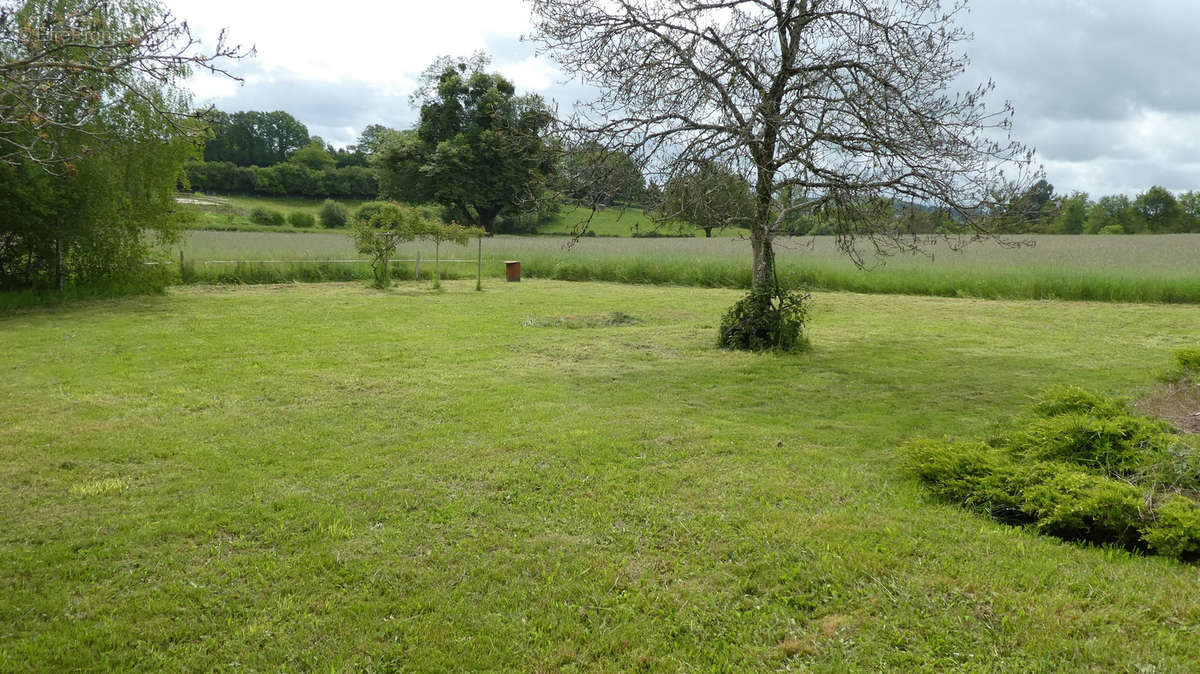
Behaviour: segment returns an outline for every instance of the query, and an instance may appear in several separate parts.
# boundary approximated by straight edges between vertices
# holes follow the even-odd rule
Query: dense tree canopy
[[[269,166],[284,162],[295,152],[309,145],[310,141],[308,129],[291,115],[283,111],[266,112],[246,111],[230,113],[214,111],[210,113],[211,136],[204,146],[204,157],[206,161],[231,162],[238,166]]]
[[[0,3],[0,161],[14,166],[28,161],[55,174],[71,170],[71,162],[121,139],[110,132],[127,124],[146,124],[165,129],[173,135],[198,133],[198,127],[188,122],[200,115],[186,106],[178,83],[196,68],[226,74],[223,65],[227,60],[248,54],[238,47],[226,45],[223,32],[211,52],[201,52],[187,25],[155,0],[5,0]]]
[[[728,227],[748,227],[754,218],[756,205],[752,187],[745,178],[723,166],[708,161],[698,162],[688,171],[676,173],[665,184],[659,210],[663,220],[681,220],[705,231],[706,237],[711,237],[713,230]]]
[[[420,121],[416,134],[395,134],[376,155],[375,164],[380,172],[381,192],[384,197],[412,203],[437,203],[444,206],[453,218],[494,232],[497,218],[530,209],[540,201],[554,170],[546,134],[554,115],[537,95],[518,96],[512,83],[497,73],[486,73],[487,58],[479,55],[471,59],[440,58],[424,75],[424,86],[413,99],[420,103]]]
[[[198,55],[188,29],[158,3],[145,0],[31,0],[0,5],[0,192],[4,217],[0,222],[0,288],[21,288],[126,282],[140,275],[148,248],[146,230],[170,237],[175,184],[185,159],[195,154],[200,130],[185,92],[176,86],[193,65],[220,71],[213,58],[237,55],[221,46],[212,55]]]

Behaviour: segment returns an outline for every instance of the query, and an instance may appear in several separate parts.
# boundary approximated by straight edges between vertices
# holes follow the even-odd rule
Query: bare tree
[[[198,130],[187,122],[207,112],[192,110],[178,84],[196,69],[236,78],[225,69],[226,62],[250,55],[254,51],[228,44],[223,31],[209,50],[204,50],[189,28],[155,0],[0,0],[0,162],[13,164],[28,160],[55,174],[96,145],[107,139],[95,123],[102,118],[119,118],[132,102],[149,113],[156,123],[174,132]],[[85,139],[81,142],[63,143],[63,138]]]
[[[996,195],[1030,179],[1033,153],[1008,135],[1012,110],[1008,103],[991,112],[984,106],[991,82],[957,95],[948,91],[968,61],[957,49],[969,36],[954,23],[966,2],[945,8],[934,0],[532,0],[536,41],[563,66],[604,93],[583,107],[567,128],[640,159],[649,175],[669,177],[712,163],[731,167],[754,185],[755,209],[750,224],[754,287],[774,284],[772,238],[796,212],[820,212],[834,221],[840,246],[862,265],[865,240],[880,254],[921,247],[921,242],[879,216],[881,203],[922,203],[949,210],[973,237],[988,234]]]

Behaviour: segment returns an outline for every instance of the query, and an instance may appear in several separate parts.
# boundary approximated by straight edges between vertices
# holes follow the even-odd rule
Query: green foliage
[[[1200,374],[1200,348],[1186,348],[1175,351],[1175,355],[1176,363],[1180,371],[1187,373]]]
[[[1139,549],[1145,544],[1158,553],[1179,557],[1192,557],[1200,544],[1200,511],[1193,500],[1182,496],[1167,501],[1156,512],[1150,508],[1153,493],[1182,490],[1200,494],[1200,449],[1183,442],[1166,423],[1133,414],[1125,401],[1098,395],[1076,387],[1058,387],[1040,396],[1020,426],[1003,434],[990,445],[979,443],[943,443],[927,440],[912,441],[901,448],[909,471],[925,482],[936,496],[1011,523],[1030,522],[1041,532],[1067,539]]]
[[[379,184],[374,170],[363,166],[351,165],[336,168],[314,169],[300,162],[288,162],[268,167],[240,167],[230,162],[204,162],[192,161],[186,165],[187,183],[192,190],[209,193],[320,198],[332,197],[351,198],[378,198]]]
[[[724,316],[718,330],[718,346],[728,349],[759,351],[767,350],[790,351],[804,351],[810,346],[807,337],[803,332],[808,310],[807,305],[809,295],[783,289],[774,289],[768,286],[758,286],[732,306]]]
[[[277,226],[281,226],[285,224],[287,220],[283,212],[265,207],[255,207],[251,212],[249,217],[252,223],[262,225]]]
[[[313,228],[316,224],[316,219],[312,214],[301,211],[294,211],[288,215],[288,223],[294,227],[303,228]]]
[[[436,224],[412,208],[393,202],[376,201],[363,204],[355,212],[351,221],[351,233],[358,251],[370,255],[375,288],[385,289],[391,286],[390,260],[400,242],[411,241],[432,231]]]
[[[1138,543],[1144,515],[1145,501],[1142,490],[1132,485],[1109,478],[1052,464],[1047,477],[1024,490],[1022,494],[1022,508],[1033,517],[1035,526],[1040,532],[1066,539],[1085,541],[1097,544],[1116,544],[1126,547],[1133,547]]]
[[[204,160],[211,162],[229,162],[237,166],[246,167],[253,166],[266,167],[284,162],[300,149],[308,145],[310,137],[306,127],[287,112],[281,111],[268,112],[248,111],[229,113],[213,110],[209,119],[211,134],[204,147]]]
[[[1022,507],[1016,465],[1007,454],[984,443],[945,443],[927,439],[918,439],[906,443],[900,450],[908,469],[928,485],[934,495],[944,500],[959,503],[972,510],[1011,523],[1026,522],[1027,516]]]
[[[662,200],[658,205],[659,217],[665,220],[680,220],[691,224],[704,231],[706,237],[710,237],[714,229],[749,226],[755,215],[756,203],[750,184],[745,178],[718,164],[705,161],[690,165],[671,177],[664,186]]]
[[[554,117],[549,107],[537,95],[517,96],[513,84],[498,73],[485,73],[487,58],[480,56],[468,60],[441,58],[426,71],[419,96],[422,102],[417,134],[392,137],[375,156],[382,196],[410,203],[437,203],[447,208],[451,219],[470,223],[493,233],[498,217],[528,210],[544,191],[553,173],[553,155],[545,135]]]
[[[1085,414],[1066,413],[1035,420],[1021,431],[1012,435],[1009,440],[1013,451],[1031,460],[1054,460],[1071,462],[1110,476],[1125,476],[1158,459],[1170,442],[1165,423],[1130,414],[1107,417],[1098,417]]]
[[[1130,409],[1126,400],[1094,393],[1077,386],[1066,385],[1054,387],[1045,391],[1034,399],[1031,410],[1035,415],[1046,418],[1066,414],[1089,414],[1106,418],[1129,413]]]
[[[322,205],[319,214],[319,218],[322,226],[329,229],[340,229],[347,225],[350,215],[350,211],[348,207],[341,203],[331,199],[327,199]]]
[[[1145,528],[1144,539],[1151,550],[1160,555],[1169,556],[1189,561],[1200,559],[1200,506],[1190,499],[1174,494],[1157,508],[1154,522]]]
[[[326,171],[336,169],[337,161],[331,153],[325,147],[323,141],[310,142],[310,143],[296,151],[288,161],[305,167],[314,171]]]

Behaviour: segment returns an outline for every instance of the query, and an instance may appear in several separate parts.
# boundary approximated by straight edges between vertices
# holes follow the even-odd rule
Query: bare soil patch
[[[1172,423],[1185,433],[1200,433],[1200,387],[1189,381],[1168,383],[1154,390],[1148,395],[1137,401],[1135,405],[1139,411],[1164,419]]]

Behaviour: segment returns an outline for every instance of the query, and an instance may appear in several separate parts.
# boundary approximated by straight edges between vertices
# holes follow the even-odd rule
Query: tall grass
[[[780,279],[789,285],[836,291],[1001,299],[1049,299],[1165,303],[1200,303],[1200,235],[1108,237],[1031,236],[1032,246],[1012,248],[984,242],[957,252],[944,245],[934,245],[929,256],[896,256],[868,270],[855,268],[828,238],[781,240],[777,248]],[[735,239],[583,239],[576,242],[535,237],[492,237],[483,242],[484,275],[493,279],[503,275],[505,260],[520,260],[525,277],[563,280],[742,288],[750,286],[749,243]],[[191,232],[184,246],[185,259],[197,261],[224,259],[244,261],[233,265],[198,265],[186,281],[243,283],[364,279],[369,275],[366,265],[322,261],[357,258],[349,239],[342,233],[295,235],[254,233]],[[474,243],[469,247],[443,246],[442,258],[472,260],[471,264],[451,263],[442,265],[449,279],[474,276]],[[410,259],[419,254],[431,266],[433,246],[418,242],[401,246],[396,257]],[[413,277],[412,263],[398,265],[396,278]]]

